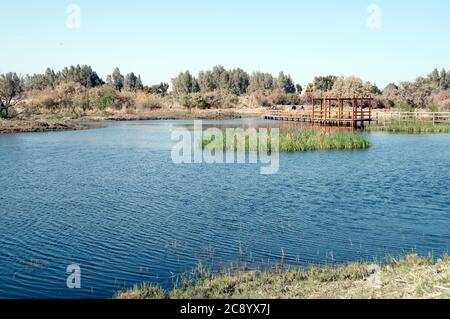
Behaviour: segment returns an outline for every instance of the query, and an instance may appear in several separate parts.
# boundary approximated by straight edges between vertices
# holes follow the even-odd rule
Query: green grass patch
[[[329,131],[322,129],[298,128],[282,128],[279,132],[279,141],[278,143],[280,152],[297,152],[323,150],[341,150],[366,149],[371,146],[369,140],[362,134],[358,132],[350,132],[338,130]],[[236,151],[257,152],[261,150],[260,141],[252,140],[246,135],[245,142],[237,143],[237,139],[235,140],[228,138],[224,130],[220,136],[207,136],[202,139],[201,147],[206,150],[219,150],[228,151],[232,150]],[[271,129],[269,131],[267,142],[267,149],[269,152],[276,151],[276,146],[272,145],[274,142]]]
[[[450,133],[450,124],[435,124],[429,123],[412,122],[408,123],[393,124],[395,123],[384,125],[372,125],[367,128],[370,131],[378,131],[394,133],[408,133],[412,134],[435,133]]]
[[[363,134],[356,132],[349,132],[337,130],[329,131],[317,129],[313,130],[305,129],[288,129],[280,131],[280,151],[285,152],[311,151],[318,150],[341,150],[362,149],[366,149],[371,146],[369,141]]]

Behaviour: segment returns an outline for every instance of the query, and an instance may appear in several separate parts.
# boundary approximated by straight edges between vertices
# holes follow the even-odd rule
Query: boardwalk
[[[271,111],[264,115],[265,119],[273,120],[290,121],[310,123],[314,125],[329,126],[335,126],[361,128],[372,122],[372,106],[373,102],[372,98],[323,98],[319,99],[313,99],[311,104],[307,109],[301,110],[277,111]]]

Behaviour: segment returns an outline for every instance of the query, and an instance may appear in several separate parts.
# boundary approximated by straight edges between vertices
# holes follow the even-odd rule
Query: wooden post
[[[356,114],[355,112],[356,106],[356,100],[354,96],[352,103],[352,113],[353,111],[352,118],[352,125],[354,129],[356,126],[355,118]]]
[[[315,114],[315,100],[313,96],[312,101],[312,115],[311,122],[315,121],[314,120]]]
[[[320,108],[320,117],[321,121],[323,117],[323,103],[324,105],[323,101],[324,102],[323,98],[319,101],[321,101]]]
[[[328,116],[331,121],[332,104],[332,102],[330,99],[329,101],[329,112]]]
[[[341,101],[339,98],[338,103],[338,123],[340,124],[338,124],[340,127],[341,123]]]

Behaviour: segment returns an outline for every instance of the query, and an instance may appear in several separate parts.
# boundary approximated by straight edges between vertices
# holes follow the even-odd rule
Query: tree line
[[[381,90],[375,84],[353,76],[343,77],[332,75],[315,77],[305,88],[294,82],[290,75],[280,71],[278,76],[258,71],[251,74],[241,69],[227,69],[222,66],[216,66],[211,69],[202,71],[195,76],[189,71],[182,72],[172,80],[172,91],[169,92],[169,84],[164,82],[152,85],[144,85],[140,75],[133,72],[123,75],[118,67],[104,80],[88,65],[77,65],[64,68],[57,72],[48,67],[43,74],[26,75],[22,77],[14,73],[0,74],[0,117],[10,116],[10,109],[17,105],[29,91],[67,91],[73,83],[86,90],[97,88],[109,88],[118,92],[132,92],[162,96],[170,95],[183,106],[204,108],[238,104],[241,96],[255,97],[259,106],[283,105],[307,103],[311,97],[331,96],[344,97],[358,96],[362,97],[373,96],[379,107],[398,107],[409,110],[416,108],[428,108],[432,110],[450,109],[450,71],[434,69],[430,74],[409,82],[391,83]],[[106,106],[113,97],[118,98],[119,94],[109,92],[100,98]]]
[[[188,71],[182,72],[176,77],[172,79],[172,88],[174,93],[178,95],[184,95],[194,93],[199,93],[220,92],[239,96],[261,90],[266,90],[270,91],[279,90],[284,93],[302,93],[302,87],[298,83],[296,86],[290,75],[286,75],[284,72],[280,72],[277,78],[272,75],[273,74],[258,72],[250,74],[240,68],[228,70],[221,66],[214,66],[211,70],[201,71],[196,78]]]

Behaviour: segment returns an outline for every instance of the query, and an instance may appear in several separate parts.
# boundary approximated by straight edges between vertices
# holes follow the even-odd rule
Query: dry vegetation
[[[180,119],[207,118],[220,119],[247,116],[259,116],[269,108],[281,108],[292,105],[307,105],[312,97],[329,96],[373,96],[379,108],[396,108],[409,111],[417,109],[437,111],[450,109],[450,72],[435,70],[426,77],[420,77],[414,82],[405,82],[389,85],[382,91],[374,84],[355,77],[319,76],[304,89],[293,81],[290,76],[281,72],[275,77],[269,73],[256,72],[249,74],[241,69],[228,70],[220,66],[201,72],[195,77],[187,71],[180,74],[172,80],[172,91],[168,83],[162,83],[149,86],[143,85],[140,76],[132,73],[123,76],[118,68],[104,80],[88,65],[65,68],[58,72],[48,69],[43,74],[21,77],[14,73],[0,74],[0,117],[17,123],[1,122],[3,131],[17,130],[29,131],[22,121],[38,121],[45,122],[48,118],[63,117],[66,121],[59,123],[60,129],[75,127],[69,121],[113,119],[113,120],[144,119]],[[34,129],[38,131],[44,127],[38,123]]]
[[[170,291],[166,291],[158,286],[145,285],[118,293],[116,298],[123,299],[223,299],[355,299],[360,299],[441,298],[450,298],[450,263],[447,255],[438,260],[410,255],[398,260],[389,257],[388,262],[380,266],[381,276],[377,277],[373,267],[367,263],[354,263],[334,267],[324,266],[312,267],[308,270],[296,269],[269,271],[244,271],[228,270],[216,275],[201,269],[194,279],[183,279],[181,286]]]

